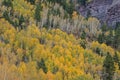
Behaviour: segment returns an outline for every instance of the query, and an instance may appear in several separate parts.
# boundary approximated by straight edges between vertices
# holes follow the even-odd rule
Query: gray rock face
[[[89,15],[97,18],[103,23],[107,23],[109,27],[110,26],[113,26],[113,28],[116,24],[116,22],[120,22],[120,0],[94,0],[88,4],[87,5],[86,7],[82,6],[80,6],[79,10],[80,14],[86,17]]]

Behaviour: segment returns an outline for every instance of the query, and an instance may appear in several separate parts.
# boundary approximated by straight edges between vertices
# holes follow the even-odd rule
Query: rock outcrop
[[[80,6],[79,10],[80,14],[86,17],[89,15],[90,16],[92,16],[98,18],[101,22],[102,23],[107,23],[109,27],[110,26],[114,27],[116,24],[116,22],[120,22],[120,0],[93,0],[92,2],[88,3],[86,7],[84,6]]]

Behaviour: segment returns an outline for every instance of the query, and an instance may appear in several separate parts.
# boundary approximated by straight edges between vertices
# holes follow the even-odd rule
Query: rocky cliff
[[[109,27],[110,26],[113,26],[114,27],[116,23],[116,22],[120,22],[120,0],[93,0],[93,1],[87,4],[87,6],[80,6],[79,10],[80,14],[81,14],[86,17],[89,15],[90,16],[96,17],[97,18],[102,22],[100,23],[107,23]]]

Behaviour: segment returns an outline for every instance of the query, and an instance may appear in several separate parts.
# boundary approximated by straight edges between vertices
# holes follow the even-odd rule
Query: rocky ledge
[[[89,15],[90,16],[92,16],[98,18],[101,22],[102,23],[107,23],[109,27],[110,26],[114,27],[116,24],[116,22],[120,22],[120,0],[93,0],[93,1],[89,3],[85,6],[80,6],[79,10],[80,14],[86,17]]]

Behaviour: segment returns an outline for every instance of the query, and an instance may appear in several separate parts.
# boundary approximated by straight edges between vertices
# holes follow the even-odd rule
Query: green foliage
[[[3,13],[3,17],[11,24],[13,24],[13,22],[10,17],[9,12],[10,11],[6,11]]]
[[[115,48],[118,49],[120,48],[120,32],[119,25],[120,27],[119,23],[116,23],[116,27],[114,28],[108,27],[108,26],[104,24],[101,28],[102,32],[103,33],[99,34],[97,39],[99,43],[106,43],[106,44]]]
[[[87,0],[77,0],[78,2],[79,3],[84,6],[86,6]]]
[[[26,0],[32,4],[35,4],[35,0]]]
[[[62,7],[63,5],[63,8],[67,11],[65,12],[69,13],[71,16],[72,14],[75,9],[74,10],[74,6],[73,2],[70,1],[70,3],[66,3],[68,2],[64,0],[47,0],[47,1],[55,3],[59,3]]]
[[[3,0],[3,3],[2,4],[8,7],[14,8],[13,7],[12,0]]]
[[[10,21],[9,14],[8,16],[8,11],[6,11],[3,13],[3,17],[7,20]]]
[[[21,26],[24,21],[25,21],[23,15],[21,15],[19,19],[19,25]]]
[[[80,41],[80,44],[85,50],[87,42],[83,39],[84,40]]]
[[[25,17],[24,19],[23,15],[18,16],[20,17],[16,17],[16,18],[13,22],[12,18],[12,15],[8,14],[11,13],[9,11],[5,11],[3,14],[3,17],[11,24],[16,28],[17,26],[19,29],[23,29],[25,26]]]
[[[81,35],[81,39],[85,39],[86,38],[86,34],[84,30]]]
[[[101,43],[105,42],[104,39],[105,41],[105,36],[102,32],[102,34],[99,34],[98,38],[98,42]]]
[[[101,56],[103,56],[103,53],[100,48],[97,47],[96,49],[96,53]]]
[[[102,30],[102,32],[106,32],[108,30],[108,26],[105,24],[103,24],[101,28]]]
[[[52,70],[52,73],[55,74],[58,72],[59,68],[56,66],[54,66]]]
[[[36,4],[35,14],[34,17],[37,22],[40,22],[41,19],[40,12],[42,8],[41,8],[40,4]]]
[[[24,24],[25,20],[22,14],[19,18],[19,25],[21,28],[22,30],[24,27],[23,22]]]
[[[103,65],[105,76],[104,78],[103,76],[103,80],[113,80],[113,78],[115,71],[114,61],[112,57],[108,52],[107,55],[104,61]]]
[[[120,70],[120,62],[119,57],[116,51],[113,57],[114,61],[114,62],[118,64]]]
[[[73,3],[69,4],[68,3],[64,3],[63,6],[64,10],[65,9],[71,16],[72,14],[75,9],[74,8],[74,4]]]
[[[114,44],[114,40],[113,31],[112,30],[108,31],[110,32],[108,36],[106,36],[106,43],[107,45],[111,45]]]
[[[120,49],[120,23],[116,23],[115,34],[115,43],[114,43],[116,48]]]
[[[105,32],[109,31],[108,30],[108,28],[106,24],[104,24],[104,26],[103,24],[101,28],[102,32],[103,33],[99,34],[98,38],[98,42],[101,43],[108,43],[109,46],[109,41],[107,41],[112,39],[108,39],[111,37],[109,36],[105,36]]]
[[[42,68],[45,74],[46,72],[47,74],[47,70],[48,71],[46,66],[45,63],[44,59],[42,58],[39,62],[38,60],[37,66],[38,64],[38,69]]]

